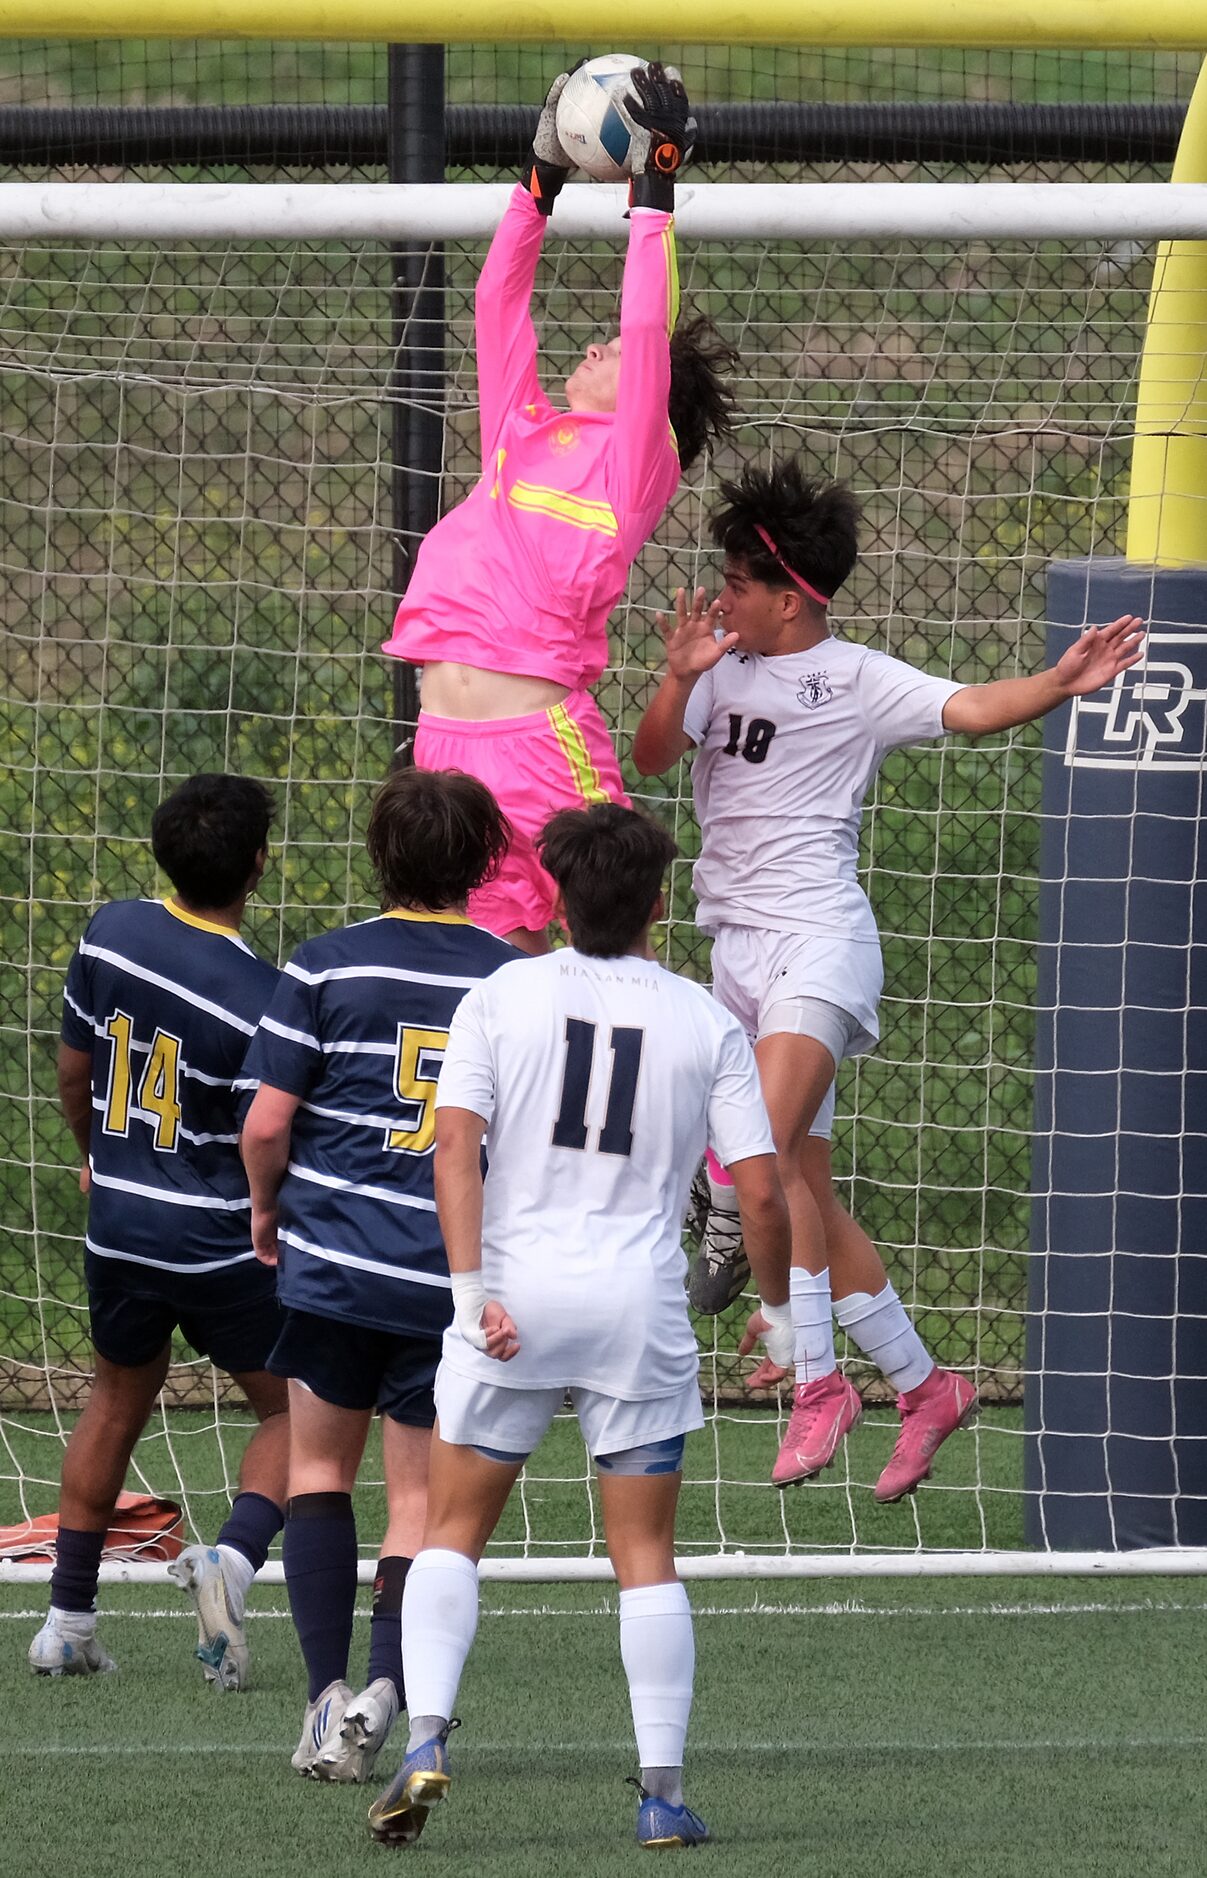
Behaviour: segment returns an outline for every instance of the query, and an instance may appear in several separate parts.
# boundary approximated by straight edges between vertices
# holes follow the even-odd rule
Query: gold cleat
[[[446,1751],[446,1732],[434,1737],[406,1756],[393,1781],[369,1808],[369,1825],[372,1836],[380,1843],[391,1845],[413,1844],[423,1831],[429,1811],[446,1799],[451,1782]]]

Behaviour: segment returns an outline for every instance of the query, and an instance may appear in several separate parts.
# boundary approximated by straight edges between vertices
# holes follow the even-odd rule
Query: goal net
[[[269,781],[277,804],[270,869],[250,910],[249,941],[270,957],[373,907],[362,842],[371,794],[392,759],[392,675],[377,651],[394,613],[391,529],[391,253],[382,243],[272,241],[27,243],[0,251],[0,544],[4,633],[0,939],[5,1064],[0,1099],[0,1522],[52,1509],[63,1440],[87,1386],[89,1360],[76,1159],[54,1097],[54,1055],[65,966],[99,901],[158,891],[147,839],[151,809],[176,780],[201,769],[235,769]],[[833,610],[836,631],[968,684],[1036,669],[1043,659],[1044,570],[1049,558],[1120,552],[1135,386],[1154,249],[1138,241],[770,242],[727,240],[680,244],[684,307],[708,313],[740,350],[740,428],[730,448],[689,476],[638,565],[613,623],[613,661],[599,692],[623,759],[661,660],[653,613],[681,586],[717,580],[706,520],[720,478],[745,460],[798,452],[857,491],[865,515],[861,564]],[[1031,1164],[1040,740],[1031,731],[898,753],[885,766],[864,819],[863,876],[884,937],[883,1042],[841,1074],[834,1150],[842,1196],[882,1250],[892,1279],[936,1359],[974,1378],[985,1402],[979,1425],[946,1445],[934,1481],[907,1505],[878,1508],[870,1493],[897,1429],[892,1398],[853,1348],[845,1354],[869,1413],[831,1471],[801,1494],[776,1496],[767,1485],[789,1398],[749,1399],[736,1349],[744,1307],[699,1322],[708,1428],[690,1444],[680,1550],[742,1561],[911,1559],[951,1548],[990,1557],[1022,1546],[1022,1390]],[[180,1501],[196,1534],[215,1531],[238,1471],[248,1412],[222,1379],[182,1349],[135,1465],[137,1484]],[[533,1461],[490,1558],[560,1562],[602,1556],[598,1511],[576,1431],[561,1422]],[[536,287],[544,379],[555,388],[588,340],[614,329],[623,240],[561,240],[554,225]],[[471,300],[483,243],[448,245],[442,506],[459,501],[479,473]],[[709,949],[693,926],[689,868],[697,845],[687,766],[655,784],[628,779],[678,839],[670,915],[658,938],[668,963],[707,981]],[[371,1556],[380,1470],[369,1464],[361,1541]]]

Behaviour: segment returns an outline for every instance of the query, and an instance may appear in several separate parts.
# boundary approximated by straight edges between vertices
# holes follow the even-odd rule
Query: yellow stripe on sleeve
[[[663,231],[662,236],[664,255],[667,272],[668,298],[668,333],[673,333],[678,321],[680,306],[680,294],[676,244],[673,221]]]

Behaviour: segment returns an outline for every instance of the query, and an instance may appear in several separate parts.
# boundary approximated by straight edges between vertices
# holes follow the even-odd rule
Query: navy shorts
[[[277,1301],[275,1273],[266,1267],[242,1265],[230,1274],[219,1272],[199,1277],[182,1276],[177,1284],[139,1291],[130,1289],[129,1264],[90,1258],[87,1267],[91,1336],[98,1354],[117,1367],[142,1367],[159,1356],[177,1328],[194,1351],[227,1373],[262,1372],[280,1332],[283,1313]]]
[[[442,1350],[442,1337],[414,1335],[370,1329],[345,1320],[285,1308],[282,1331],[266,1365],[273,1374],[301,1382],[320,1399],[336,1407],[359,1411],[378,1409],[399,1424],[430,1429],[435,1422],[434,1381]]]

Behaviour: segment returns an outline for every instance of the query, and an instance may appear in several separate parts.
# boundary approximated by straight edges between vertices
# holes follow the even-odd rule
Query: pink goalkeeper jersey
[[[681,469],[667,413],[670,376],[669,337],[677,312],[678,288],[672,217],[650,209],[632,211],[620,313],[621,369],[615,415],[556,411],[540,386],[536,370],[537,343],[529,305],[546,222],[524,186],[517,185],[480,274],[475,298],[483,476],[470,495],[432,529],[420,549],[385,652],[415,662],[452,661],[472,667],[550,679],[573,689],[596,682],[607,661],[607,618],[623,592],[632,562],[648,539],[677,487]]]

